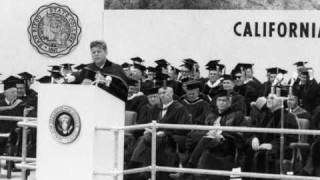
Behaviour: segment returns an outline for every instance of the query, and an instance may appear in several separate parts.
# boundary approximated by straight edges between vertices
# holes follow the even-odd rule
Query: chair
[[[125,126],[134,125],[136,122],[137,117],[137,113],[133,111],[125,111]]]
[[[290,164],[290,171],[292,172],[296,169],[296,167],[299,169],[301,168],[297,167],[299,162],[304,162],[305,160],[303,153],[303,151],[307,151],[310,147],[310,145],[308,142],[308,135],[298,135],[298,142],[290,143],[289,147],[292,149],[292,158]],[[296,118],[299,129],[309,129],[309,121],[308,119],[300,118]]]

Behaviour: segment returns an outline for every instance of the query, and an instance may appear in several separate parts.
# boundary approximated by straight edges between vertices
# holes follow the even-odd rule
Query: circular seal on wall
[[[80,132],[81,126],[80,118],[78,113],[72,107],[63,105],[56,108],[52,113],[50,117],[49,124],[49,128],[52,135],[54,139],[55,139],[59,142],[66,144],[67,143],[71,143],[76,140]]]
[[[31,16],[29,25],[28,30],[30,42],[34,48],[36,48],[39,53],[51,57],[58,57],[69,54],[74,48],[78,45],[81,32],[81,28],[79,24],[79,19],[77,15],[72,12],[70,8],[64,5],[60,5],[56,3],[50,3],[52,4],[42,6]]]

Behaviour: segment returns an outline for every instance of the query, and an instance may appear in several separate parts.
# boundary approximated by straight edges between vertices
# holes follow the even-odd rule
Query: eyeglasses
[[[235,79],[241,79],[241,76],[235,76]]]

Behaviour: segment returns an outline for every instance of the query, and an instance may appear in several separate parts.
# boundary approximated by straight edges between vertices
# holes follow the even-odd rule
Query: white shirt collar
[[[163,109],[165,109],[169,107],[174,101],[172,99],[172,101],[164,105],[163,104]]]
[[[11,103],[6,97],[5,99],[6,103],[9,105],[11,105]]]

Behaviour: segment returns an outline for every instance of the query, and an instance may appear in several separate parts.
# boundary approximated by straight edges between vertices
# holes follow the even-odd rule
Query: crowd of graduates
[[[156,67],[145,67],[143,58],[137,57],[132,58],[132,63],[123,63],[121,66],[107,59],[107,51],[106,44],[101,41],[93,41],[90,46],[93,63],[79,65],[67,64],[51,66],[48,76],[36,79],[41,83],[66,84],[91,84],[96,85],[124,101],[126,105],[125,110],[132,113],[130,124],[142,124],[149,123],[154,120],[160,123],[217,126],[253,127],[264,128],[320,129],[320,86],[312,75],[312,71],[307,66],[307,62],[298,62],[294,64],[297,68],[297,77],[291,78],[289,82],[284,82],[283,76],[287,71],[277,67],[268,68],[266,72],[268,80],[262,84],[253,74],[253,64],[243,63],[237,64],[228,75],[225,71],[226,67],[218,60],[212,60],[207,63],[208,77],[200,77],[199,63],[192,59],[182,59],[182,65],[178,68],[173,66],[164,59],[156,60]],[[280,143],[280,134],[264,133],[233,132],[218,130],[205,131],[201,130],[187,130],[157,129],[157,165],[162,166],[223,170],[230,170],[240,167],[242,172],[289,173],[312,176],[320,176],[320,160],[316,153],[320,151],[320,137],[314,136],[284,134],[284,144]],[[3,81],[4,87],[4,93],[0,95],[0,115],[37,117],[37,93],[29,87],[36,78],[29,73],[25,72],[7,78]],[[124,161],[125,169],[136,168],[150,165],[151,157],[151,129],[146,128],[142,130],[129,131],[125,133],[125,155]],[[10,154],[19,156],[21,147],[21,132],[14,121],[0,121],[0,133],[11,133],[10,138],[0,138],[0,154],[8,154],[7,147],[12,146],[18,148]],[[196,175],[176,173],[158,172],[156,178],[161,180],[178,179],[230,179],[226,176]],[[28,145],[28,156],[35,157],[36,131],[31,131]],[[150,179],[150,173],[140,173],[124,176],[126,180]],[[280,163],[280,148],[283,144],[284,159]],[[284,165],[280,171],[280,164]]]

